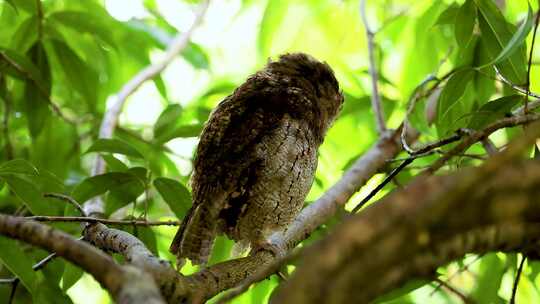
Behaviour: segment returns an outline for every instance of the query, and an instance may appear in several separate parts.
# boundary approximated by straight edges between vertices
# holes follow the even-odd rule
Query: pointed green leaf
[[[513,39],[513,31],[514,26],[508,23],[496,5],[490,0],[474,0],[478,8],[478,17],[480,28],[482,34],[480,37],[486,45],[492,61],[495,61],[511,40],[514,40],[509,49],[505,52],[506,60],[501,60],[497,65],[502,75],[515,84],[520,85],[525,84],[526,69],[525,45],[519,42],[520,38]],[[522,32],[526,31],[527,26],[525,26]]]
[[[116,153],[125,155],[139,158],[143,158],[143,155],[137,151],[134,147],[123,141],[116,139],[103,139],[103,138],[95,141],[89,149],[84,153],[95,152],[99,152]]]
[[[513,107],[523,100],[523,96],[517,95],[513,95],[511,96],[507,96],[497,99],[490,101],[479,108],[474,114],[469,124],[468,128],[474,129],[478,130],[481,129],[490,123],[496,120],[504,117],[505,115],[510,114]]]
[[[154,180],[154,185],[164,200],[175,214],[178,219],[182,219],[186,215],[188,210],[191,208],[192,200],[191,195],[189,191],[184,185],[177,181],[172,179],[160,177]]]
[[[201,46],[197,44],[193,43],[189,43],[187,47],[183,50],[182,54],[186,60],[193,65],[193,67],[200,69],[209,69],[209,57]]]
[[[485,65],[492,65],[497,64],[501,62],[506,59],[514,53],[518,48],[523,46],[528,35],[532,28],[534,21],[532,10],[529,3],[528,9],[528,13],[526,18],[515,33],[495,59],[491,62]]]
[[[78,184],[74,189],[72,193],[72,197],[79,202],[82,203],[86,201],[91,198],[104,193],[109,190],[116,189],[124,185],[134,181],[138,181],[138,177],[128,172],[110,172],[100,175],[98,175],[87,178]]]
[[[466,0],[464,4],[460,7],[457,13],[455,21],[455,36],[459,46],[461,47],[465,47],[471,39],[476,21],[477,9],[475,5],[473,0]]]
[[[79,11],[67,11],[58,11],[51,14],[47,17],[47,22],[56,22],[82,33],[86,33],[96,37],[103,41],[113,48],[117,49],[117,44],[114,38],[113,33],[110,29],[110,22],[108,22],[102,17]]]
[[[178,122],[183,111],[182,107],[178,104],[171,104],[161,113],[154,126],[154,138],[158,138],[164,133],[168,130],[174,129],[177,122]]]
[[[105,161],[107,165],[107,168],[111,171],[124,171],[128,170],[128,167],[121,161],[112,155],[110,154],[102,154],[101,156]]]
[[[440,95],[437,107],[437,123],[443,122],[446,115],[450,110],[453,105],[459,100],[464,93],[467,86],[472,79],[474,75],[474,71],[470,69],[466,69],[457,72],[452,75],[445,86]]]
[[[37,175],[39,174],[37,168],[27,161],[23,159],[16,159],[4,163],[0,165],[0,176],[4,174],[14,174],[33,175]]]
[[[201,132],[204,126],[203,124],[195,123],[197,124],[184,125],[176,126],[172,129],[166,131],[159,137],[154,140],[159,144],[162,144],[171,140],[175,138],[179,138],[198,137]]]
[[[32,259],[27,255],[15,240],[0,236],[0,253],[0,262],[20,279],[25,288],[32,292],[35,290],[36,274],[33,270],[31,264]]]

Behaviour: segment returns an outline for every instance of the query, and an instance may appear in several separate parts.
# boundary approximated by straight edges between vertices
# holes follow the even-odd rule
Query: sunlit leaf
[[[189,43],[187,47],[183,50],[182,54],[187,61],[192,64],[195,68],[204,69],[209,68],[209,57],[201,46],[197,44],[193,43]]]
[[[81,33],[86,33],[91,35],[100,39],[112,47],[117,48],[116,42],[114,38],[113,33],[110,29],[110,22],[106,22],[106,20],[95,15],[79,11],[58,11],[47,16],[47,21],[58,22],[69,28],[74,29]]]
[[[266,56],[268,55],[276,29],[279,27],[287,12],[288,1],[280,0],[274,1],[268,1],[261,21],[259,34],[258,39],[258,50],[261,55]]]
[[[70,288],[81,278],[84,273],[83,270],[76,266],[70,263],[66,263],[62,278],[62,288],[65,292],[66,291]]]
[[[502,277],[506,271],[505,263],[494,253],[489,253],[482,258],[479,269],[474,288],[471,293],[472,298],[476,300],[480,303],[505,303],[507,302],[498,295],[498,291],[502,281]]]
[[[453,3],[445,9],[439,16],[435,24],[438,25],[454,24],[456,19],[456,15],[457,15],[460,8],[460,7],[457,3]]]
[[[486,44],[488,52],[493,60],[497,58],[512,39],[512,26],[507,22],[502,14],[496,6],[491,0],[474,0],[478,8],[478,18],[481,32],[482,32],[481,38]],[[518,85],[524,84],[526,72],[525,48],[524,44],[518,44],[517,38],[507,53],[508,59],[500,61],[497,65],[502,75],[514,83]],[[509,53],[516,48],[520,49],[512,54]]]
[[[388,301],[390,301],[411,292],[412,291],[417,289],[429,283],[429,281],[427,280],[411,280],[403,286],[381,296],[374,301],[374,303],[384,303]]]

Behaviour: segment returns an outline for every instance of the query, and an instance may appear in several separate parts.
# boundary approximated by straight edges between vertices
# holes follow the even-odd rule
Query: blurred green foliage
[[[75,215],[75,210],[54,199],[42,197],[44,192],[67,193],[81,202],[104,194],[107,217],[131,219],[145,215],[154,220],[183,218],[191,203],[189,188],[190,163],[197,136],[213,107],[267,60],[285,52],[302,51],[328,62],[334,69],[346,96],[344,108],[321,148],[316,181],[307,199],[312,202],[339,178],[345,169],[377,139],[375,122],[370,103],[367,42],[359,13],[359,1],[343,0],[241,0],[213,1],[203,24],[197,30],[188,46],[166,71],[141,88],[126,105],[113,139],[98,139],[98,132],[104,113],[124,84],[145,66],[159,59],[175,34],[186,30],[193,18],[192,9],[198,1],[3,0],[0,6],[0,212],[23,215]],[[508,114],[523,102],[508,86],[495,79],[494,64],[502,76],[519,86],[526,83],[528,53],[537,3],[515,1],[469,0],[464,1],[368,0],[367,15],[375,34],[376,66],[380,74],[379,84],[385,117],[390,127],[397,127],[404,118],[407,102],[420,83],[429,75],[448,76],[441,90],[428,91],[417,103],[409,120],[422,133],[421,142],[447,137],[459,128],[478,129]],[[58,303],[108,301],[92,280],[74,265],[57,260],[38,273],[30,268],[47,253],[0,236],[0,277],[17,276],[22,281],[15,298],[15,303]],[[518,258],[514,255],[491,253],[482,257],[468,256],[439,270],[442,278],[480,303],[503,303],[509,298]],[[415,281],[379,299],[381,303],[460,303],[459,298],[433,283]],[[158,256],[173,260],[167,249],[175,229],[171,227],[123,228],[141,238]],[[518,292],[519,303],[540,303],[539,277],[540,267],[536,262],[527,262]],[[264,303],[280,280],[273,275],[236,299],[234,303]],[[408,183],[421,168],[433,161],[433,156],[419,160],[396,178],[401,183]],[[211,261],[217,262],[228,258],[232,242],[221,237],[217,242]],[[106,160],[107,173],[92,177],[89,173],[97,152]],[[322,237],[339,219],[335,218],[315,232],[305,244]],[[452,170],[479,162],[457,157],[445,170]],[[351,201],[356,202],[381,181],[378,174]],[[81,235],[78,224],[53,224],[76,236]],[[493,140],[502,144],[520,132],[498,132]],[[531,91],[539,89],[537,63],[531,70]],[[0,285],[0,303],[9,298],[10,285]],[[485,153],[480,145],[474,145],[469,153]],[[390,184],[379,197],[396,187]],[[196,271],[194,267],[186,267],[186,273]]]

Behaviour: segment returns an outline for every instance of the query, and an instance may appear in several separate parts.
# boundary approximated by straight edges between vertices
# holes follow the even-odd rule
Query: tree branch
[[[535,130],[513,144],[504,152],[497,154],[480,167],[466,169],[450,176],[433,176],[419,180],[405,190],[396,192],[337,227],[327,238],[306,250],[294,274],[278,291],[272,303],[367,303],[414,278],[432,278],[437,268],[468,253],[483,253],[491,251],[522,252],[535,255],[539,254],[540,224],[540,206],[536,203],[540,192],[540,163],[533,160],[521,161],[518,156],[540,135],[538,123],[528,129]],[[447,216],[458,209],[460,216]],[[373,279],[375,273],[378,279]]]
[[[85,270],[93,276],[103,287],[109,291],[117,303],[163,303],[161,296],[151,277],[136,268],[129,266],[121,266],[115,263],[111,257],[89,244],[78,241],[70,235],[51,227],[18,217],[0,214],[0,234],[17,239],[55,253]]]

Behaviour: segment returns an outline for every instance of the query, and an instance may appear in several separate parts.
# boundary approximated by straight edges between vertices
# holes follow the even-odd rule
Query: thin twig
[[[486,138],[481,141],[484,148],[487,153],[491,156],[497,153],[498,151],[498,150],[496,146],[489,138]]]
[[[13,283],[8,302],[8,304],[12,304],[14,300],[17,288],[19,284],[19,280],[18,279],[13,282]]]
[[[46,197],[54,198],[62,200],[69,203],[70,204],[76,208],[79,212],[81,216],[86,217],[87,215],[81,205],[73,198],[69,196],[63,194],[57,193],[44,193],[43,196]]]
[[[494,69],[496,73],[496,74],[503,83],[509,86],[518,92],[532,97],[539,98],[540,98],[540,94],[534,92],[528,91],[520,86],[513,83],[504,76],[503,76],[495,65],[494,64]]]
[[[464,140],[440,158],[422,173],[424,175],[428,175],[433,173],[443,166],[450,159],[458,154],[462,153],[475,143],[487,137],[494,132],[502,128],[512,127],[527,124],[540,119],[540,114],[536,113],[530,113],[528,114],[519,116],[515,116],[503,118],[492,123],[481,130],[472,132],[463,136]]]
[[[524,264],[527,258],[526,256],[522,256],[519,266],[517,270],[516,275],[513,286],[512,291],[511,297],[509,303],[511,304],[515,304],[515,300],[517,292],[517,290],[521,275],[523,270]]]
[[[117,123],[119,115],[128,97],[134,93],[143,83],[155,77],[163,71],[185,48],[188,44],[192,34],[201,22],[209,4],[209,0],[202,3],[196,13],[194,22],[188,30],[177,35],[168,47],[164,56],[161,60],[144,68],[125,84],[116,96],[116,100],[113,104],[105,113],[99,132],[99,138],[111,138]],[[103,213],[103,203],[100,197],[87,202],[85,205],[85,212],[90,215]],[[98,155],[95,160],[92,170],[92,175],[98,175],[105,172],[105,161]]]
[[[524,111],[525,115],[528,111],[528,103],[530,87],[530,75],[532,63],[533,51],[534,49],[537,30],[540,18],[540,10],[536,13],[535,24],[533,34],[529,56],[527,72],[526,85],[525,84],[527,94],[525,96]]]
[[[475,303],[471,298],[464,294],[460,291],[446,282],[438,278],[435,278],[435,282],[439,283],[439,286],[441,286],[445,288],[452,293],[462,300],[463,303],[470,304]]]
[[[369,72],[371,80],[371,85],[372,91],[371,100],[372,106],[375,116],[377,128],[379,135],[383,135],[386,131],[386,127],[384,119],[384,115],[383,110],[381,106],[381,100],[379,91],[378,86],[378,72],[376,68],[375,57],[375,52],[374,33],[371,28],[367,19],[365,8],[365,0],[361,0],[360,5],[360,13],[365,29],[368,45],[369,67]]]
[[[351,213],[354,214],[356,213],[372,198],[388,183],[401,171],[409,164],[413,162],[415,158],[410,158],[405,160],[399,165],[399,166],[392,170],[390,174],[374,189],[363,199],[352,209]]]
[[[102,219],[91,217],[62,216],[27,216],[26,219],[32,220],[40,222],[77,222],[98,223],[116,225],[125,225],[148,226],[179,226],[181,222],[172,220],[168,221],[155,221],[133,220],[120,220]]]

